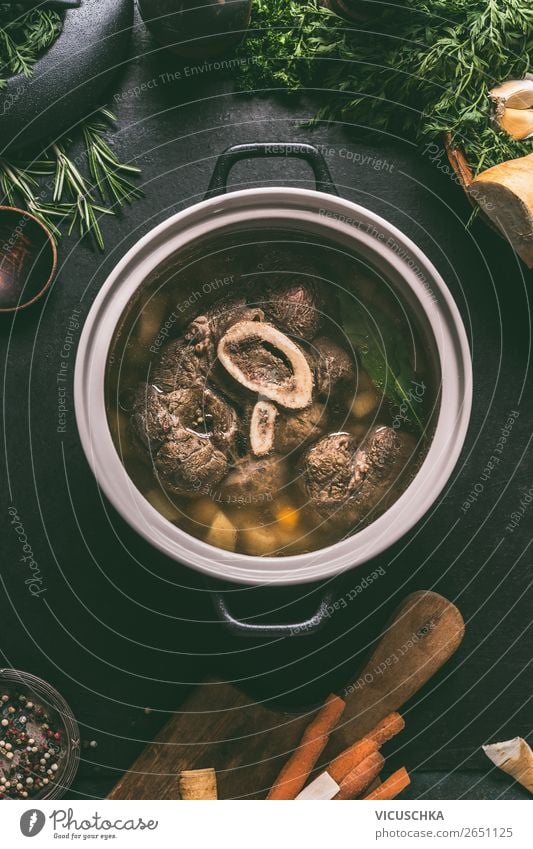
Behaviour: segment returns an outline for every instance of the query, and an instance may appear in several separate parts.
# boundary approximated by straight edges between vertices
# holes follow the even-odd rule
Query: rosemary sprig
[[[99,220],[102,215],[114,214],[117,208],[141,196],[141,191],[127,178],[140,170],[136,167],[121,162],[104,137],[115,119],[108,109],[102,108],[97,114],[83,123],[81,130],[84,146],[83,156],[75,160],[69,155],[71,140],[63,138],[50,145],[38,162],[20,162],[7,155],[0,158],[0,191],[9,204],[20,203],[45,223],[57,239],[65,229],[70,234],[76,229],[81,237],[91,234],[100,249],[104,250],[104,240]],[[0,88],[6,85],[6,77],[13,74],[31,75],[34,63],[41,52],[52,44],[61,32],[62,16],[54,11],[40,9],[26,10],[17,3],[0,2]],[[88,177],[83,172],[84,163],[88,171]]]
[[[81,127],[84,146],[82,155],[74,159],[69,155],[71,140],[64,138],[51,144],[45,151],[42,159],[28,163],[12,161],[7,157],[0,157],[0,191],[9,204],[21,203],[49,228],[58,239],[65,229],[69,234],[76,230],[81,237],[91,235],[100,249],[104,249],[104,241],[99,219],[101,215],[114,215],[118,208],[142,196],[142,191],[123,175],[140,173],[138,167],[121,162],[104,137],[111,122],[115,120],[114,115],[103,107],[96,116],[85,121]],[[83,172],[83,164],[87,165],[88,177]]]
[[[52,45],[59,35],[62,28],[62,17],[57,11],[41,9],[24,10],[19,4],[0,2],[0,88],[5,87],[7,77],[14,74],[23,74],[27,77],[31,76],[33,65],[41,52]]]
[[[139,173],[139,168],[121,162],[105,139],[106,126],[102,120],[87,121],[82,129],[88,156],[88,162],[91,175],[102,197],[109,197],[115,203],[121,206],[125,203],[130,203],[141,196],[142,192],[128,179],[123,175]],[[100,110],[101,116],[112,122],[115,116],[108,110],[104,108]]]
[[[52,203],[61,205],[64,212],[64,217],[69,219],[68,233],[70,234],[77,227],[81,237],[91,232],[99,246],[103,251],[104,243],[102,234],[96,212],[106,213],[108,210],[94,203],[91,193],[91,187],[81,173],[73,160],[69,158],[62,143],[55,143],[49,148],[55,160],[55,170]]]

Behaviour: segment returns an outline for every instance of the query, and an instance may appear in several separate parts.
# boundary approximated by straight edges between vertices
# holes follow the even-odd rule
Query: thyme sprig
[[[126,203],[130,203],[142,195],[142,191],[130,181],[129,177],[140,172],[139,167],[122,162],[104,138],[115,115],[103,107],[97,115],[83,122],[81,132],[84,144],[82,153],[74,159],[69,153],[72,143],[70,139],[63,138],[49,145],[40,160],[29,162],[14,161],[7,157],[0,157],[0,190],[8,204],[21,203],[50,229],[57,239],[66,230],[69,234],[76,230],[81,237],[92,235],[99,248],[104,250],[104,240],[99,218],[103,215],[112,215]]]
[[[395,4],[361,0],[360,5],[367,18],[359,25],[343,20],[316,0],[299,3],[293,0],[254,0],[251,37],[240,47],[240,56],[255,59],[238,63],[239,82],[246,90],[271,87],[293,92],[306,88],[328,89],[328,101],[317,114],[318,119],[340,120],[364,130],[398,133],[417,141],[434,140],[449,131],[453,142],[461,145],[475,171],[530,152],[532,142],[515,142],[491,125],[487,89],[507,79],[522,78],[529,72],[533,46],[533,7],[530,0],[408,0]]]

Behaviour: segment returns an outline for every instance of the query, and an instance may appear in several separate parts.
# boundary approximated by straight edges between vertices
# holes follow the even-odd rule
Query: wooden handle
[[[419,591],[408,596],[397,610],[362,671],[338,693],[346,700],[347,705],[340,724],[334,738],[335,748],[340,750],[369,731],[373,726],[391,712],[400,709],[440,668],[458,648],[464,635],[464,621],[458,609],[449,601],[440,595],[430,591]]]

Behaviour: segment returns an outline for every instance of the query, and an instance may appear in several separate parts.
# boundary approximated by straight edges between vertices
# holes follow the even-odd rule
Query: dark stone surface
[[[35,64],[31,78],[20,75],[10,77],[0,95],[0,148],[10,147],[15,151],[35,144],[46,137],[55,140],[60,134],[76,126],[79,120],[100,104],[106,90],[126,62],[133,18],[133,0],[82,0],[80,7],[67,10],[64,14],[63,30],[56,41]]]
[[[501,773],[497,774],[496,769],[488,775],[483,771],[453,771],[446,773],[420,771],[416,773],[410,786],[401,797],[407,799],[437,800],[442,799],[468,799],[495,800],[506,799],[525,800],[531,798],[526,790]]]
[[[30,311],[0,321],[4,352],[5,474],[2,478],[2,567],[0,573],[1,662],[44,676],[66,696],[82,725],[82,738],[97,741],[97,749],[83,749],[76,792],[103,796],[167,715],[178,708],[187,690],[209,674],[240,680],[243,687],[296,705],[310,702],[353,675],[390,612],[411,589],[433,588],[458,603],[467,623],[466,638],[456,657],[406,709],[407,729],[393,745],[390,766],[406,763],[427,796],[495,798],[503,792],[521,794],[497,777],[483,780],[488,768],[480,744],[531,732],[531,505],[515,528],[507,528],[533,478],[529,454],[533,395],[529,371],[530,335],[529,273],[516,260],[507,246],[479,223],[467,230],[468,209],[459,189],[443,170],[445,158],[434,161],[403,140],[384,136],[371,143],[360,139],[356,128],[320,125],[313,132],[301,125],[317,108],[313,98],[285,99],[274,96],[237,97],[229,73],[177,65],[139,29],[135,41],[136,57],[109,98],[120,119],[114,143],[121,156],[141,164],[146,197],[123,216],[104,221],[107,250],[103,256],[71,238],[62,242],[60,274],[48,295]],[[474,410],[466,447],[446,492],[416,529],[379,560],[387,573],[330,621],[329,630],[310,639],[268,645],[234,641],[213,619],[209,597],[198,575],[167,561],[136,537],[103,499],[85,461],[77,435],[73,409],[72,383],[78,326],[69,338],[69,316],[81,326],[93,299],[115,263],[138,238],[170,214],[199,200],[204,195],[217,153],[231,143],[261,140],[311,141],[322,146],[340,194],[388,218],[414,240],[436,264],[456,298],[471,338],[475,375]],[[239,165],[232,174],[233,185],[282,184],[312,186],[311,175],[302,163],[275,161]],[[35,599],[28,593],[22,547],[9,523],[8,504],[16,507],[41,573],[46,593]],[[519,411],[498,465],[483,479],[484,471],[512,410]],[[58,371],[66,360],[66,432],[58,432]],[[280,603],[279,594],[240,593],[247,607]],[[368,570],[346,575],[338,595],[359,584]],[[466,513],[461,506],[480,483],[484,486]]]

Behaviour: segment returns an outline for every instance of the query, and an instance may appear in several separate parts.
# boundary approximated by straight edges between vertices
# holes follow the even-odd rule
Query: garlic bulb
[[[493,108],[493,117],[496,124],[513,138],[517,140],[522,140],[533,137],[533,77],[529,76],[522,80],[509,80],[491,90],[489,95]]]

